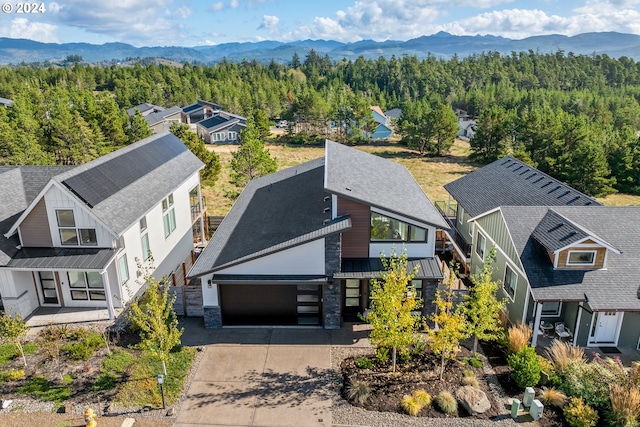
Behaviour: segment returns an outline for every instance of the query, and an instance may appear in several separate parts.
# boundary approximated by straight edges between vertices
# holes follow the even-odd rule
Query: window
[[[176,224],[175,213],[173,206],[174,200],[173,194],[170,194],[167,198],[162,201],[163,220],[164,228],[164,234],[166,239],[176,228]]]
[[[422,299],[423,295],[423,284],[422,280],[416,279],[412,279],[410,285],[411,287],[415,293],[416,300],[417,299]]]
[[[464,219],[464,210],[458,203],[458,217],[457,219],[460,224],[463,224]]]
[[[503,284],[504,291],[513,299],[515,295],[516,288],[517,282],[517,275],[507,264],[505,267],[505,274]]]
[[[128,264],[126,256],[126,254],[123,254],[118,260],[118,264],[120,275],[121,281],[121,285],[124,285],[129,279],[129,275]]]
[[[147,229],[147,225],[146,216],[144,217],[142,217],[139,222],[141,232],[143,232]]]
[[[371,216],[371,241],[392,241],[415,242],[426,242],[428,238],[428,230],[412,225],[403,222],[372,211]]]
[[[101,274],[97,272],[80,272],[70,271],[68,274],[69,286],[72,300],[93,300],[102,301],[106,300],[102,278]]]
[[[360,307],[360,283],[359,279],[346,279],[345,290],[345,306],[350,307]]]
[[[116,243],[116,247],[118,250],[122,250],[125,249],[125,243],[124,236],[121,236],[117,238]]]
[[[559,316],[561,312],[562,304],[560,301],[548,301],[542,303],[542,310],[541,315],[544,316]]]
[[[478,232],[477,237],[476,248],[476,252],[480,258],[484,261],[485,245],[485,238],[482,234]]]
[[[144,261],[149,259],[151,255],[151,251],[150,249],[148,233],[146,233],[141,236],[142,252],[143,257]]]
[[[223,132],[219,132],[217,133],[213,133],[212,136],[212,140],[215,141],[225,141],[225,136],[227,135]]]
[[[235,132],[229,132],[228,135],[228,140],[230,140],[232,141],[237,139],[237,133]]]
[[[569,251],[569,253],[567,261],[567,265],[594,265],[595,259],[596,251]]]
[[[59,231],[61,245],[76,246],[97,246],[97,241],[96,230],[93,228],[76,228],[76,226],[73,209],[60,209],[56,211],[57,225],[58,223]]]

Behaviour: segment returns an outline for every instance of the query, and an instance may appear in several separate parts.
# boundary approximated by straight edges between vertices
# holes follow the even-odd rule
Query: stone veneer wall
[[[333,279],[334,273],[339,272],[341,267],[340,235],[336,234],[325,238],[325,272],[329,283],[323,285],[323,321],[325,329],[339,329],[341,326],[341,295],[340,280]]]
[[[222,323],[221,308],[218,306],[203,306],[204,314],[204,324],[205,328],[222,328]]]

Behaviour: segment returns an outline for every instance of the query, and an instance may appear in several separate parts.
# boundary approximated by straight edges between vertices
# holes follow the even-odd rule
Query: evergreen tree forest
[[[0,108],[0,164],[79,164],[132,142],[131,123],[125,109],[146,102],[166,107],[183,106],[202,99],[218,103],[227,111],[247,116],[253,114],[290,120],[289,139],[300,143],[330,136],[343,141],[366,143],[360,132],[349,131],[350,126],[368,127],[369,105],[379,105],[383,111],[398,107],[409,114],[398,124],[403,143],[427,156],[446,155],[451,142],[446,136],[452,119],[444,107],[466,110],[477,123],[477,134],[471,141],[472,157],[482,164],[510,154],[593,196],[599,196],[618,191],[640,195],[640,141],[636,133],[640,127],[640,63],[625,57],[616,60],[605,55],[574,55],[570,53],[541,54],[531,51],[502,55],[491,52],[463,58],[440,59],[432,56],[422,60],[410,56],[335,62],[311,50],[305,58],[295,57],[290,64],[223,61],[213,65],[185,64],[181,68],[167,65],[97,66],[75,63],[66,67],[0,66],[0,96],[16,101],[12,108]],[[420,132],[430,132],[428,139],[420,137]],[[337,122],[339,134],[330,132]]]

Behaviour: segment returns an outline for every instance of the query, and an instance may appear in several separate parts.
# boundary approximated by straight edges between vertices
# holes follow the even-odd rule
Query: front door
[[[55,278],[54,273],[50,271],[42,271],[38,273],[43,300],[42,303],[45,304],[49,304],[58,305],[59,303]]]
[[[595,342],[600,343],[608,343],[615,344],[620,318],[622,313],[618,312],[598,312],[598,317],[594,320],[596,321]]]

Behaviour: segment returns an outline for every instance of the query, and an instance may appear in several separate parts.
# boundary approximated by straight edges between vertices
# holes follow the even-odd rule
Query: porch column
[[[108,275],[105,269],[100,272],[102,279],[105,292],[105,297],[107,304],[108,315],[110,320],[115,320],[115,313],[109,281]]]
[[[581,319],[581,317],[583,309],[583,302],[579,302],[578,313],[576,323],[574,327],[572,346],[576,346]]]
[[[532,342],[530,343],[534,346],[536,346],[537,342],[538,333],[540,325],[541,316],[543,305],[542,303],[538,302],[536,302],[536,313],[534,322],[533,327]]]

